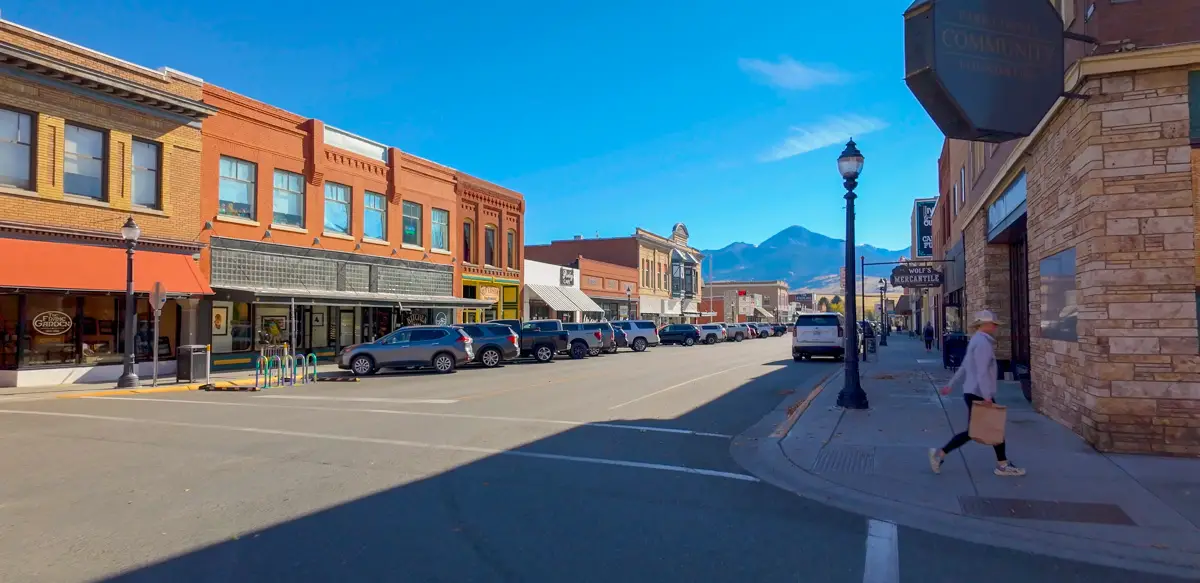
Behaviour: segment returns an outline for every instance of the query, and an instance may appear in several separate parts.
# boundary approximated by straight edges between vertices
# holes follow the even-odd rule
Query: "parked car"
[[[788,326],[783,324],[776,323],[772,325],[775,336],[782,336],[788,333]]]
[[[411,326],[401,328],[373,342],[352,345],[343,349],[336,359],[338,367],[361,376],[373,374],[382,368],[416,368],[431,367],[439,373],[451,373],[459,366],[466,364],[474,358],[473,341],[463,330],[450,326]]]
[[[751,332],[745,323],[725,323],[724,326],[727,334],[727,338],[736,342],[740,342],[747,338],[753,337]]]
[[[719,342],[724,342],[727,338],[727,333],[723,325],[715,323],[706,324],[700,325],[700,331],[703,342],[710,345]]]
[[[603,347],[603,335],[600,330],[588,331],[580,329],[571,330],[566,328],[560,320],[535,320],[523,323],[521,333],[524,334],[526,330],[552,331],[559,332],[565,331],[568,335],[566,352],[572,359],[581,359],[587,356],[593,348],[599,349]]]
[[[756,337],[759,338],[765,338],[773,336],[773,329],[770,324],[759,322],[749,324],[755,329]]]
[[[844,334],[844,321],[841,314],[833,313],[817,313],[798,315],[793,331],[792,350],[793,361],[799,361],[816,356],[830,356],[837,360],[841,360],[845,357]]]
[[[542,330],[537,326],[526,327],[518,321],[512,320],[493,320],[486,324],[506,325],[516,331],[518,337],[519,357],[532,358],[539,362],[544,363],[552,361],[556,354],[566,353],[570,347],[568,332],[561,330]],[[512,328],[512,322],[516,322],[516,327]]]
[[[624,320],[612,322],[612,326],[622,329],[627,335],[630,348],[636,352],[642,352],[648,347],[658,346],[661,342],[656,326],[653,322],[645,320]]]
[[[658,333],[662,344],[679,344],[685,346],[692,346],[701,341],[701,334],[700,330],[696,325],[688,324],[671,324],[659,329]]]
[[[505,361],[517,358],[520,354],[520,346],[518,334],[509,326],[497,323],[485,323],[483,324],[465,324],[454,326],[463,330],[472,340],[472,344],[475,355],[475,361],[487,368],[493,368]]]
[[[564,324],[564,328],[570,332],[580,330],[590,332],[600,331],[601,335],[601,344],[598,346],[589,345],[589,356],[598,356],[603,352],[612,353],[616,351],[617,347],[615,339],[615,334],[612,325],[607,322],[589,322],[585,323],[570,323]]]

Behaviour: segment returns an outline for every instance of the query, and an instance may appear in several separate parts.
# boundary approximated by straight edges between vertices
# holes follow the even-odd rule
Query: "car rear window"
[[[429,341],[438,339],[443,337],[446,335],[445,331],[438,329],[418,329],[412,331],[411,338],[411,342]]]
[[[512,333],[510,326],[490,325],[485,327],[489,335],[500,336],[506,336]]]
[[[702,326],[705,330],[719,330],[721,326],[715,325],[706,325]]]
[[[571,331],[578,331],[583,329],[582,324],[572,324],[568,323],[563,325],[563,329]]]
[[[475,325],[468,325],[460,327],[470,336],[473,337],[480,337],[484,335],[482,327]]]
[[[829,315],[802,315],[797,318],[796,326],[812,326],[835,327],[839,326],[839,322],[837,316]]]
[[[623,330],[629,330],[632,328],[631,323],[627,322],[618,322],[613,324],[614,326]]]
[[[655,329],[656,327],[654,323],[649,321],[640,321],[635,323],[638,329]]]

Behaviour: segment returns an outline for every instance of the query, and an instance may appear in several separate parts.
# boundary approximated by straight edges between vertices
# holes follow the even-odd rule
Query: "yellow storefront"
[[[520,297],[521,281],[513,279],[485,276],[463,275],[463,298],[485,300],[493,302],[493,306],[479,309],[463,309],[461,321],[465,323],[480,322],[498,319],[521,319],[521,306]]]

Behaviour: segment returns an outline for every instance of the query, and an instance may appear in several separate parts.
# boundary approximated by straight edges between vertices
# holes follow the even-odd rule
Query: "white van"
[[[793,360],[798,361],[815,356],[827,356],[832,357],[836,360],[843,360],[845,356],[844,321],[843,315],[836,313],[807,313],[798,315],[793,331],[792,352]]]

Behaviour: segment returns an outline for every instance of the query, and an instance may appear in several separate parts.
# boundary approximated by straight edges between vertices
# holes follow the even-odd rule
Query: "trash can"
[[[204,345],[183,345],[178,347],[177,358],[177,382],[194,382],[205,380],[208,363],[208,348]]]
[[[1020,383],[1021,389],[1024,397],[1030,402],[1032,402],[1031,379],[1030,366],[1017,363],[1014,367],[1014,373],[1016,378]]]
[[[951,369],[956,369],[961,366],[969,339],[965,334],[959,333],[948,333],[943,338],[943,360],[944,368]]]

